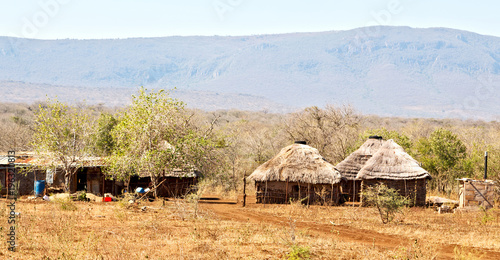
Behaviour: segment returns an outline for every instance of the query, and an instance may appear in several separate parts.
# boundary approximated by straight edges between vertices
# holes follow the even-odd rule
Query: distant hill
[[[496,120],[500,119],[500,98],[496,91],[500,82],[500,38],[445,28],[417,29],[405,27],[371,27],[345,31],[237,37],[173,37],[106,40],[36,40],[0,37],[0,79],[1,101],[29,101],[44,98],[45,94],[56,95],[65,100],[86,100],[91,103],[103,103],[120,106],[129,102],[129,97],[140,85],[152,88],[178,88],[174,95],[187,102],[189,106],[205,109],[232,108],[285,112],[306,106],[349,103],[364,113],[395,116],[456,117]]]

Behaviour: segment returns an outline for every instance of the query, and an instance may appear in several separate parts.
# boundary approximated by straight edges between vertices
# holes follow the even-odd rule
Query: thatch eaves
[[[428,180],[432,178],[428,172],[420,166],[418,162],[405,152],[403,148],[396,143],[391,139],[384,142],[382,146],[366,163],[357,175],[357,179],[376,179],[399,180],[411,180],[428,178]]]
[[[383,145],[384,141],[381,137],[371,137],[362,145],[355,151],[334,167],[342,176],[348,180],[354,180],[359,172],[363,167],[368,160],[377,152],[379,148]]]
[[[340,174],[335,170],[333,165],[327,162],[320,154],[317,149],[303,144],[293,144],[284,148],[274,157],[257,168],[247,179],[261,182],[270,181],[284,181],[317,184],[335,184],[340,182],[342,178]]]

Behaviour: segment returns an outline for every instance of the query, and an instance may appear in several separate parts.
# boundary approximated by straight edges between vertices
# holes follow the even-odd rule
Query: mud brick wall
[[[461,207],[470,206],[481,206],[487,208],[491,208],[494,204],[497,198],[497,195],[495,191],[495,186],[492,182],[476,181],[466,181],[461,183],[459,206]]]

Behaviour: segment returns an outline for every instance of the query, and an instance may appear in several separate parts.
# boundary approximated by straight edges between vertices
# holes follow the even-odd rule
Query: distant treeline
[[[92,141],[84,140],[85,156],[102,156],[117,161],[124,160],[123,154],[134,153],[141,158],[163,158],[175,166],[179,159],[186,165],[202,169],[205,176],[226,190],[239,188],[242,176],[249,174],[259,165],[268,160],[282,148],[296,140],[304,141],[316,148],[331,164],[337,164],[357,148],[371,135],[380,135],[385,139],[394,139],[434,177],[429,186],[431,190],[448,193],[455,192],[456,177],[482,178],[484,170],[484,152],[489,150],[489,178],[498,180],[500,176],[500,123],[468,120],[383,117],[361,114],[349,106],[309,107],[294,113],[280,114],[234,110],[216,111],[187,110],[182,103],[170,98],[167,93],[144,92],[136,97],[132,105],[125,108],[108,108],[102,105],[66,105],[53,100],[31,104],[13,103],[0,103],[0,150],[33,151],[43,149],[44,136],[42,124],[51,122],[55,106],[62,111],[59,116],[75,117],[76,113],[84,114],[83,118],[89,123],[85,133]],[[135,144],[126,142],[127,137],[136,140],[146,140],[151,144],[152,140],[157,143],[148,147],[139,147]],[[76,134],[76,126],[67,124],[66,134],[76,140],[78,135],[83,141],[83,134]],[[113,165],[115,173],[125,171],[124,165],[133,164],[134,159],[130,155],[122,165]],[[192,157],[178,156],[174,158],[168,154],[178,154],[182,151]],[[152,135],[137,134],[146,131],[145,124]],[[135,168],[130,171],[139,171],[143,168]]]

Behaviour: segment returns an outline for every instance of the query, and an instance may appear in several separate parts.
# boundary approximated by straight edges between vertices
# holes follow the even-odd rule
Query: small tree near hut
[[[112,133],[114,144],[112,154],[108,158],[108,164],[107,173],[118,179],[127,180],[132,175],[137,174],[148,175],[151,179],[152,185],[156,187],[159,183],[159,179],[163,173],[177,169],[188,171],[203,167],[203,162],[209,161],[210,151],[215,145],[210,138],[211,128],[203,132],[192,125],[191,118],[194,116],[186,111],[182,102],[172,98],[163,90],[149,93],[142,87],[138,95],[134,95],[132,105],[119,116],[117,125],[113,128]],[[156,197],[156,190],[153,191]]]
[[[386,224],[393,220],[397,213],[400,213],[403,208],[409,203],[408,199],[400,195],[395,189],[389,188],[381,183],[374,186],[368,186],[362,194],[364,200],[368,205],[373,206],[377,208],[383,223]]]
[[[65,181],[65,191],[69,193],[73,178],[81,164],[83,158],[89,154],[92,141],[93,125],[91,118],[87,110],[69,106],[56,100],[49,100],[45,106],[40,105],[38,110],[35,114],[35,126],[32,144],[39,159],[42,167],[61,167],[64,173]]]

